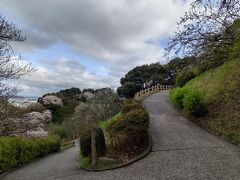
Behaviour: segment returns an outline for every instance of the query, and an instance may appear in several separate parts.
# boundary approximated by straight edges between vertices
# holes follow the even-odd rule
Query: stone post
[[[106,145],[104,135],[102,129],[98,127],[96,127],[91,130],[91,156],[92,164],[93,166],[97,164],[98,162],[98,158],[104,156],[106,153]]]

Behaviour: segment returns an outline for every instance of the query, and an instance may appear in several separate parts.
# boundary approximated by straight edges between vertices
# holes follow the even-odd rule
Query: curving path
[[[7,175],[4,179],[9,180],[19,179],[24,180],[32,180],[39,179],[43,180],[52,179],[68,179],[72,180],[79,179],[100,179],[102,180],[107,179],[111,180],[120,179],[154,180],[161,179],[174,179],[178,180],[185,179],[193,180],[198,179],[214,179],[218,180],[223,179],[235,180],[240,180],[240,149],[207,132],[190,122],[184,117],[169,103],[167,91],[151,95],[144,101],[144,105],[147,109],[150,115],[150,129],[153,139],[153,150],[147,157],[127,167],[110,171],[102,172],[87,172],[80,169],[78,163],[74,159],[78,150],[77,146],[59,153],[56,153],[36,161]]]

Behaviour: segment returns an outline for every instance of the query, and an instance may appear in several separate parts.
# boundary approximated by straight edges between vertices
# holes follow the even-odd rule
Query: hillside
[[[215,69],[206,72],[188,82],[183,88],[199,91],[202,95],[203,102],[207,105],[208,113],[203,117],[193,118],[194,122],[218,135],[223,137],[235,144],[240,144],[240,62],[238,58],[234,60],[230,61]]]

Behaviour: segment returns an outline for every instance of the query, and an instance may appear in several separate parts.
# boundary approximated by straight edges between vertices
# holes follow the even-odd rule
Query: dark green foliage
[[[190,114],[196,117],[202,116],[206,114],[207,110],[207,108],[202,99],[202,97],[200,93],[196,91],[189,91],[184,97],[183,102],[183,106],[185,111]]]
[[[122,86],[117,89],[117,92],[119,96],[123,97],[130,98],[134,97],[135,93],[139,91],[140,89],[141,91],[141,86],[138,84],[134,82],[125,82]]]
[[[143,108],[141,109],[134,109],[130,111],[125,114],[124,115],[121,120],[119,120],[112,124],[109,128],[110,135],[113,135],[119,133],[119,132],[124,133],[139,133],[145,131],[149,130],[148,129],[149,119],[148,114]]]
[[[111,139],[110,141],[109,150],[112,154],[120,154],[124,156],[132,154],[135,154],[140,150],[145,148],[148,142],[148,136],[149,118],[148,114],[145,109],[144,109],[135,101],[128,100],[123,107],[123,111],[124,110],[118,120],[114,121],[107,129],[107,131]]]
[[[193,79],[195,75],[194,74],[191,70],[185,70],[181,71],[181,72],[177,74],[176,81],[176,86],[180,86],[181,87],[185,85],[189,80]]]
[[[12,168],[20,166],[29,162],[37,158],[50,153],[58,151],[60,148],[60,139],[56,136],[47,136],[49,137],[35,138],[27,139],[23,139],[15,137],[0,137],[0,168],[0,173],[1,173]]]
[[[154,64],[138,66],[128,72],[125,76],[126,77],[121,78],[120,83],[121,83],[121,87],[119,87],[117,91],[120,96],[125,96],[123,97],[129,98],[133,97],[135,94],[135,93],[144,88],[144,84],[147,83],[150,87],[150,85],[154,85],[158,83],[163,84],[165,84],[165,77],[164,79],[165,70],[162,65],[158,64],[160,63],[156,63]]]
[[[86,88],[88,89],[83,89],[82,93],[89,92],[93,94],[95,93],[95,90],[91,88]]]
[[[81,90],[79,88],[75,88],[73,87],[69,89],[61,90],[60,89],[59,94],[62,94],[62,96],[64,96],[72,98],[79,98],[80,93],[81,95]]]
[[[87,124],[80,132],[80,146],[81,154],[85,157],[87,157],[91,155],[91,126],[87,126]]]
[[[67,133],[64,127],[62,126],[64,125],[55,124],[57,123],[53,124],[55,123],[50,123],[48,127],[48,131],[50,134],[59,136],[61,139],[66,138],[67,138]]]
[[[176,57],[168,62],[164,67],[166,70],[165,76],[165,80],[167,85],[175,85],[177,73],[183,70],[191,69],[192,68],[196,66],[197,61],[195,57],[186,57],[182,58]]]

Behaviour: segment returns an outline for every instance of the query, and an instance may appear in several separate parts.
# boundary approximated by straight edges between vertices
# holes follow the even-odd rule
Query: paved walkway
[[[31,180],[39,179],[43,180],[48,179],[68,179],[72,180],[79,179],[98,179],[103,180],[107,179],[111,180],[120,179],[124,180],[131,179],[144,180],[167,179],[171,180],[174,179],[178,180],[185,179],[193,180],[202,179],[209,179],[220,180],[224,179],[231,180],[240,180],[240,149],[212,135],[191,123],[182,116],[169,102],[167,91],[150,95],[143,103],[149,112],[151,120],[150,129],[153,139],[153,152],[143,159],[129,166],[111,171],[101,172],[87,172],[80,169],[78,164],[74,159],[79,147],[75,147],[65,151],[47,156],[9,174],[5,179],[10,180],[19,179],[24,180],[33,179]]]

